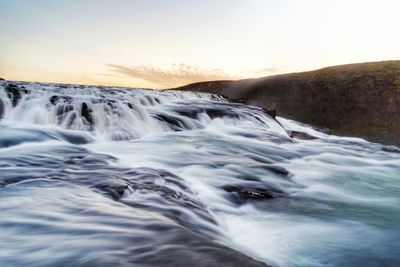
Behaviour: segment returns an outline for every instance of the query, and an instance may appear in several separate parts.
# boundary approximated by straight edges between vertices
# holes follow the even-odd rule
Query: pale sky
[[[309,70],[338,64],[400,59],[400,1],[396,0],[234,0],[6,0],[0,0],[0,77],[11,80],[91,84],[118,85],[136,87],[167,88],[202,80],[231,79],[263,76],[280,73]]]

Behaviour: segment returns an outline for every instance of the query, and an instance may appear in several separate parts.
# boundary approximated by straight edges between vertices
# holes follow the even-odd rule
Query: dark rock
[[[88,123],[92,126],[94,125],[94,120],[92,115],[93,111],[92,110],[87,104],[88,103],[83,102],[82,104],[81,111],[81,116],[85,118]]]
[[[179,114],[179,115],[188,117],[194,119],[196,119],[201,112],[204,112],[204,110],[198,109],[200,110],[181,108],[179,109],[177,109],[173,111]]]
[[[227,186],[223,186],[223,189],[228,192],[233,194],[232,196],[234,201],[238,204],[242,204],[244,201],[251,200],[266,200],[273,199],[275,194],[275,193],[271,191],[264,188],[255,188],[247,187],[249,188],[239,185],[225,185]]]
[[[308,134],[308,133],[296,131],[291,131],[290,136],[292,138],[294,138],[304,140],[311,140],[318,139],[318,138]]]
[[[67,103],[72,103],[73,98],[69,96],[58,95],[55,95],[51,96],[49,100],[51,104],[55,105],[55,104],[60,102]]]
[[[14,84],[8,84],[5,89],[6,92],[12,103],[13,107],[14,107],[17,105],[21,98],[23,94],[27,94],[29,92],[23,87],[24,86],[20,87]]]
[[[225,98],[221,95],[217,94],[212,94],[211,97],[212,100],[216,100],[223,99]]]
[[[106,103],[107,106],[110,107],[111,111],[112,110],[116,108],[115,102],[111,102],[107,101],[103,103]]]
[[[276,118],[277,114],[277,110],[273,109],[266,109],[264,108],[262,109],[264,113],[265,113],[274,119]]]
[[[59,116],[69,112],[73,110],[74,110],[74,106],[70,104],[59,104],[57,107],[56,111],[56,115]]]
[[[400,153],[400,148],[396,146],[384,146],[380,149],[383,151],[393,153]]]
[[[177,131],[181,131],[185,129],[190,129],[191,126],[186,123],[185,120],[184,120],[178,116],[173,116],[166,114],[155,114],[157,115],[153,115],[153,117],[163,122],[167,123],[172,130]]]
[[[234,112],[230,112],[229,110],[223,109],[214,108],[209,108],[205,110],[205,111],[210,118],[212,119],[217,118],[221,118],[226,116],[227,117],[235,118],[239,118],[239,116],[238,114]]]
[[[2,119],[4,115],[5,110],[5,106],[4,102],[0,97],[0,119]]]
[[[177,130],[182,130],[182,125],[180,121],[179,121],[175,118],[171,116],[164,114],[158,114],[154,117],[157,119],[161,121],[165,122],[174,129]]]
[[[126,184],[101,184],[97,186],[97,190],[98,189],[104,192],[113,198],[113,199],[118,200],[123,197],[126,191],[127,189],[128,191],[128,185]]]

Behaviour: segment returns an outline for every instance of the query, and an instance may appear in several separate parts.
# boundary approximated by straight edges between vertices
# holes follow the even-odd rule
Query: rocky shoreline
[[[317,127],[328,128],[332,134],[352,136],[359,137],[386,144],[400,145],[400,61],[377,62],[343,65],[325,68],[314,71],[270,76],[261,78],[232,81],[214,81],[196,83],[173,89],[220,94],[230,100],[269,109],[277,110],[278,115],[310,124]]]

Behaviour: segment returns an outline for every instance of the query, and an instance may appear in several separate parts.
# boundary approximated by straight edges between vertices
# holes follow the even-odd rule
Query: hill
[[[260,78],[231,81],[215,81],[194,83],[174,89],[214,93],[219,94],[231,100],[251,105],[277,110],[278,115],[310,124],[319,127],[329,128],[333,134],[362,137],[370,140],[388,144],[400,144],[400,61],[384,61],[376,62],[342,65],[306,72],[277,75]]]

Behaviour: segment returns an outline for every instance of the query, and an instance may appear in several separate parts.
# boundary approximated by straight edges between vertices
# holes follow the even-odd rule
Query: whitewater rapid
[[[278,266],[400,266],[400,155],[396,149],[356,138],[332,136],[297,122],[278,117],[274,119],[260,108],[229,102],[217,95],[187,92],[15,82],[0,81],[0,266]]]

